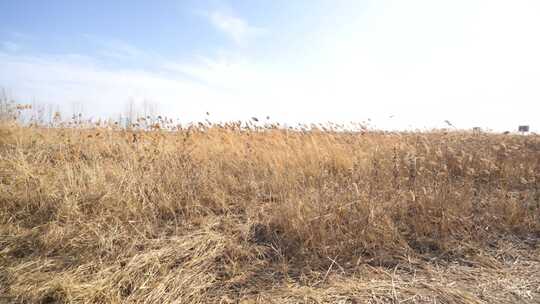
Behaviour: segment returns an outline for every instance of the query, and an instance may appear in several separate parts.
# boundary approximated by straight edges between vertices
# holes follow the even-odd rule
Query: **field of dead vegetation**
[[[330,130],[285,130],[274,128],[247,130],[234,125],[182,129],[174,131],[134,131],[111,128],[50,128],[24,127],[6,123],[0,126],[0,303],[438,303],[540,303],[540,137],[459,132],[392,133],[384,132],[337,132]]]

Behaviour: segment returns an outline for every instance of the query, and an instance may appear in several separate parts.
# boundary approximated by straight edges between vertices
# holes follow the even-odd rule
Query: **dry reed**
[[[540,255],[538,247],[540,232],[540,137],[453,132],[399,133],[376,132],[337,132],[330,130],[289,131],[271,127],[245,130],[234,124],[169,131],[133,131],[102,127],[92,129],[23,127],[5,124],[0,127],[0,296],[0,302],[69,303],[410,303],[535,303],[540,302]]]

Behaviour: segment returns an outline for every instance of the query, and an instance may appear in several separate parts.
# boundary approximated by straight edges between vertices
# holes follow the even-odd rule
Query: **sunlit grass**
[[[446,303],[476,303],[482,290],[468,285],[460,274],[441,272],[437,265],[468,264],[485,267],[475,279],[498,280],[504,278],[489,269],[505,271],[507,255],[517,257],[517,247],[521,258],[536,261],[540,231],[540,137],[505,135],[459,132],[394,133],[369,131],[339,132],[328,129],[285,130],[275,126],[244,128],[241,123],[211,126],[203,125],[174,129],[132,130],[106,125],[79,128],[63,126],[53,128],[23,127],[7,122],[0,129],[0,292],[14,301],[47,302],[87,302],[218,303],[242,299],[255,302],[282,302],[351,301],[391,302],[418,295],[414,301],[437,298]],[[508,287],[539,297],[533,286],[539,277],[508,273],[504,276],[516,275],[528,284]],[[423,279],[435,274],[441,278],[419,284],[408,283],[395,274],[399,270],[403,278],[416,273]],[[446,280],[456,280],[461,289],[445,289]],[[532,273],[540,269],[532,261],[526,269]],[[491,296],[497,297],[498,287],[490,286]]]

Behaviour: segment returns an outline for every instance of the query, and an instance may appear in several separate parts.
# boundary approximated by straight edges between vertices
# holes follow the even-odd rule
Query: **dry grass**
[[[142,132],[101,129],[60,128],[56,129],[25,128],[7,124],[0,128],[0,302],[57,303],[119,303],[124,302],[159,303],[540,303],[540,137],[534,136],[495,135],[448,132],[396,134],[369,132],[363,134],[314,130],[299,132],[270,129],[246,131],[230,126],[168,132],[162,131]]]

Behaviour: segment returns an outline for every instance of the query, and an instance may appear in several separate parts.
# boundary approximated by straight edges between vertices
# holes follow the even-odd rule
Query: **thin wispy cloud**
[[[71,55],[63,57],[42,55],[34,56],[4,53],[0,52],[0,84],[11,91],[16,92],[15,98],[23,103],[38,98],[39,102],[47,104],[55,104],[69,111],[73,103],[92,104],[91,111],[85,114],[92,116],[109,117],[122,113],[128,100],[148,100],[160,106],[169,116],[182,118],[184,121],[201,119],[206,111],[212,110],[216,113],[218,118],[229,119],[242,117],[234,112],[239,108],[246,108],[245,104],[240,107],[233,106],[238,102],[232,96],[213,90],[209,90],[206,85],[183,78],[181,74],[164,74],[158,68],[156,72],[140,69],[129,69],[104,66],[97,61],[88,60],[84,55]]]
[[[149,55],[146,52],[139,48],[133,45],[122,40],[118,39],[99,37],[87,34],[82,36],[93,45],[96,49],[97,54],[101,55],[101,56],[113,59],[129,60],[136,59],[141,59]]]
[[[23,33],[18,31],[8,30],[2,30],[4,31],[0,31],[0,33],[4,34],[9,37],[10,37],[10,39],[17,41],[25,41],[34,39],[34,37],[33,36],[28,34],[29,33]]]
[[[0,49],[1,49],[8,52],[16,52],[20,50],[21,48],[22,47],[18,44],[14,42],[10,41],[4,41],[0,43]]]
[[[208,13],[209,20],[214,27],[221,32],[226,35],[236,43],[240,45],[247,43],[248,39],[258,36],[266,31],[262,28],[251,25],[245,20],[237,16],[226,13],[223,11],[216,10]]]
[[[212,58],[200,56],[190,61],[182,62],[177,62],[171,61],[163,63],[161,67],[166,70],[181,74],[205,84],[209,86],[213,89],[223,89],[231,91],[246,91],[246,86],[252,88],[258,84],[269,83],[263,79],[265,73],[257,68],[251,63],[247,61],[237,60],[229,58]]]
[[[131,45],[121,41],[113,40],[110,40],[101,42],[103,48],[100,52],[102,55],[114,58],[118,58],[125,59],[127,58],[132,59],[143,56],[144,52],[137,48]]]

